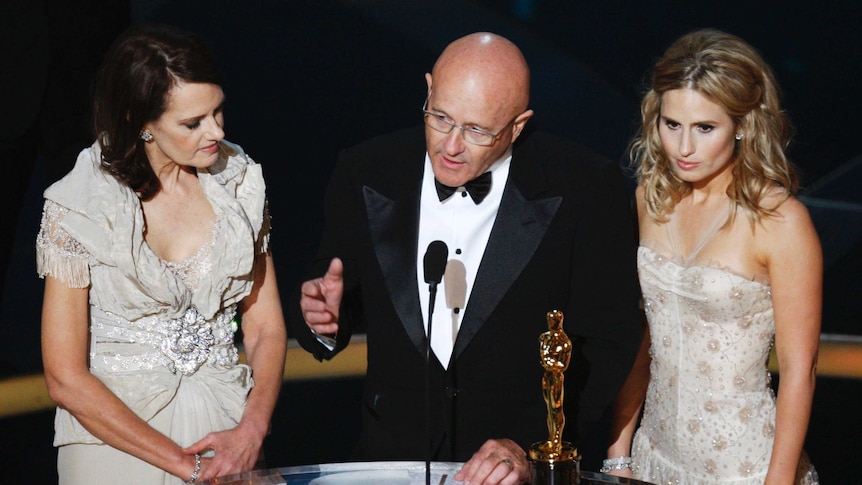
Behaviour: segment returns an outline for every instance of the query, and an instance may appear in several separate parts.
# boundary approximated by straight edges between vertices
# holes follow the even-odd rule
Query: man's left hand
[[[506,439],[493,439],[485,442],[481,447],[453,478],[458,481],[462,481],[467,485],[513,485],[531,482],[531,469],[524,450],[513,441]]]

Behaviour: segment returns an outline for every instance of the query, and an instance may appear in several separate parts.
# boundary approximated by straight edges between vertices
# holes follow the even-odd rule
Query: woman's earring
[[[735,137],[736,140],[739,141],[743,139],[744,135],[742,132],[740,132],[736,134]]]
[[[153,139],[153,135],[147,131],[143,130],[142,129],[139,133],[139,138],[144,141],[147,142],[151,142]]]

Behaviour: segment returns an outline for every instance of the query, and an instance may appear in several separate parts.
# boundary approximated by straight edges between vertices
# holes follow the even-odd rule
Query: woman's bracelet
[[[188,484],[193,484],[197,480],[201,467],[201,457],[198,453],[194,455],[195,460],[193,473],[190,476],[189,480],[184,483]]]
[[[630,456],[621,456],[616,458],[608,459],[603,460],[602,468],[600,469],[600,473],[607,473],[611,471],[617,470],[628,469],[632,470],[632,460]]]

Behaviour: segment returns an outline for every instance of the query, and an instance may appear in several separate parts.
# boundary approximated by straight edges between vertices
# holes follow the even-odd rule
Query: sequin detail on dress
[[[210,320],[205,320],[193,306],[179,319],[160,319],[156,317],[146,317],[132,322],[112,314],[95,312],[91,331],[100,351],[91,353],[91,369],[115,372],[147,370],[166,365],[173,373],[192,375],[205,363],[222,368],[228,368],[238,363],[238,352],[234,344],[234,334],[238,328],[235,321],[236,307],[231,306]],[[137,347],[138,351],[132,351],[132,346]]]

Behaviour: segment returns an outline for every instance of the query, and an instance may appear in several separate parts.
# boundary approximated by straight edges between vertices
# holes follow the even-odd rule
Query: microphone
[[[425,282],[430,284],[432,292],[436,291],[436,285],[441,282],[448,258],[448,248],[444,241],[436,240],[430,243],[426,251],[424,258],[424,264]]]
[[[425,282],[429,284],[429,304],[427,324],[426,351],[426,404],[426,424],[428,436],[428,455],[426,461],[426,485],[430,485],[430,464],[433,451],[432,432],[430,413],[430,390],[431,372],[430,367],[432,318],[435,301],[437,286],[442,280],[448,258],[448,247],[443,241],[435,240],[429,244],[423,259]]]
[[[445,270],[448,258],[448,248],[445,242],[438,240],[430,242],[423,259],[424,267],[424,276],[425,282],[429,284],[429,288],[430,296],[429,300],[427,340],[427,351],[430,356],[430,348],[432,321],[433,310],[435,305],[435,299],[437,290],[437,286],[442,280]]]

